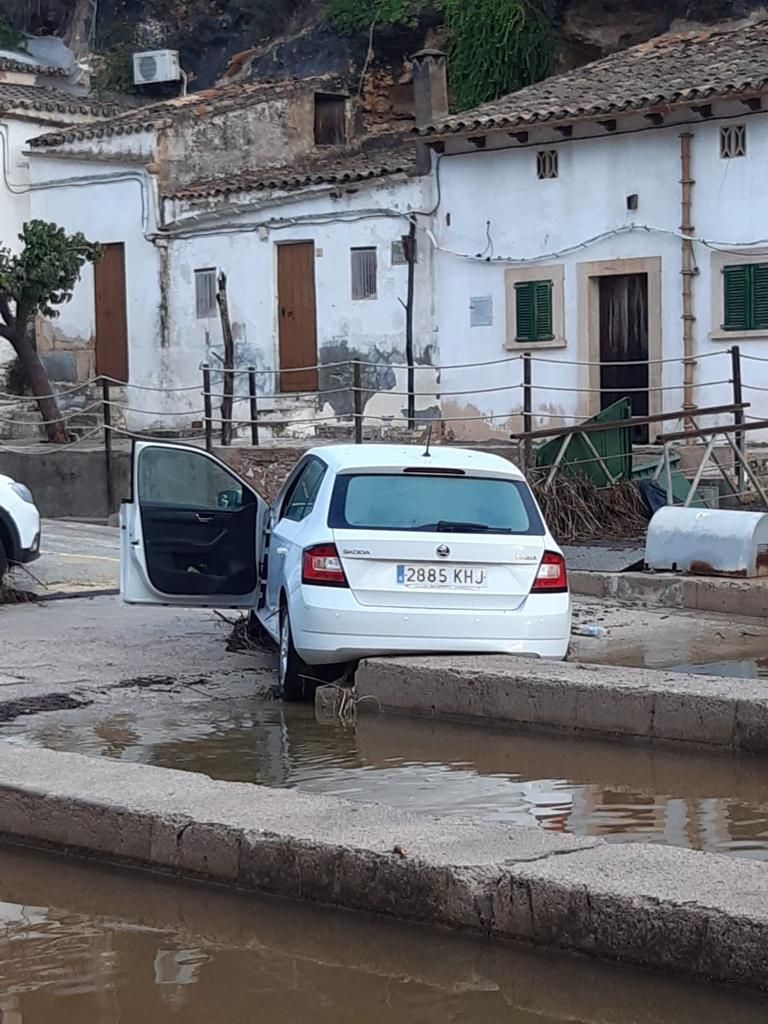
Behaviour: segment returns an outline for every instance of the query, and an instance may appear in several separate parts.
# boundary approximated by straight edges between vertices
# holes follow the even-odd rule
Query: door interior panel
[[[141,515],[147,570],[152,585],[162,593],[170,595],[243,595],[253,591],[257,584],[257,570],[255,553],[257,502],[246,493],[244,497],[247,503],[238,508],[218,509],[141,504]]]

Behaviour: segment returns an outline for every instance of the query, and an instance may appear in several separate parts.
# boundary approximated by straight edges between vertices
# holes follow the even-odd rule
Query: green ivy
[[[121,95],[137,92],[133,79],[133,54],[141,48],[133,28],[127,23],[123,23],[106,38],[100,41],[99,51],[94,61],[94,68],[91,78],[91,91],[99,100],[109,100]]]
[[[17,50],[22,51],[26,49],[26,37],[21,33],[11,24],[6,16],[0,13],[0,49],[7,50]]]
[[[466,109],[497,98],[544,78],[551,72],[554,48],[553,32],[550,17],[540,5],[541,0],[436,0],[436,6],[442,9],[449,34],[449,73],[454,102],[458,109]],[[329,19],[340,32],[355,33],[367,31],[372,24],[416,26],[419,13],[426,5],[426,0],[330,0]]]
[[[329,9],[329,19],[332,25],[342,32],[368,31],[372,24],[392,26],[397,25],[416,26],[419,12],[425,5],[424,0],[330,0]]]
[[[467,109],[515,91],[543,78],[551,72],[554,46],[551,22],[544,10],[533,0],[441,0],[451,38],[449,53],[450,81],[457,109]]]

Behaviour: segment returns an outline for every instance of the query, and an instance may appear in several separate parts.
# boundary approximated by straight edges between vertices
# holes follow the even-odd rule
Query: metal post
[[[532,430],[532,397],[531,374],[531,354],[527,351],[523,356],[523,432],[527,434]],[[532,468],[533,457],[532,452],[532,441],[529,437],[524,440],[524,470],[527,474]]]
[[[740,348],[737,344],[731,347],[733,398],[734,405],[741,405],[743,401],[742,390]],[[736,474],[738,494],[742,495],[744,490],[745,482],[743,463],[737,459]],[[737,432],[735,436],[735,445],[744,458],[745,450],[745,436],[743,432]],[[744,414],[742,409],[738,408],[734,410],[734,424],[741,425],[744,420]]]
[[[259,446],[258,413],[256,383],[256,368],[251,365],[248,369],[248,381],[250,404],[251,441],[253,446]]]
[[[353,406],[354,428],[354,440],[357,445],[363,442],[363,404],[362,381],[362,374],[361,363],[356,360],[352,363],[353,379]]]
[[[211,381],[210,368],[209,364],[203,364],[202,370],[203,378],[204,415],[205,435],[205,446],[207,451],[211,452],[213,448],[213,427],[211,393]]]
[[[116,511],[115,487],[112,439],[112,425],[110,391],[110,381],[105,377],[101,377],[105,460],[107,506],[108,516]]]
[[[407,424],[408,430],[415,430],[415,376],[413,338],[414,299],[416,252],[416,225],[415,220],[411,220],[408,236],[404,236],[402,240],[404,246],[408,269],[406,312],[406,341],[405,346],[407,369]]]

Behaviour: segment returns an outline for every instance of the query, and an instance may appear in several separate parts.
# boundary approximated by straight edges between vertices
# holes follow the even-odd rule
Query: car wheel
[[[3,580],[8,568],[8,557],[2,539],[0,539],[0,584]]]
[[[313,697],[314,688],[310,682],[304,677],[307,667],[296,651],[293,643],[289,613],[287,607],[283,606],[280,616],[280,637],[278,671],[278,680],[281,697],[286,701],[293,702],[309,700]]]

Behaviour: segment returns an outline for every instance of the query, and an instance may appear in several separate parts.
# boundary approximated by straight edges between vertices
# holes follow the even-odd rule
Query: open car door
[[[264,533],[270,506],[246,483],[207,451],[184,444],[154,442],[133,442],[131,500],[122,504],[120,516],[121,544],[121,596],[126,603],[241,608],[256,608],[259,589],[259,573]]]

